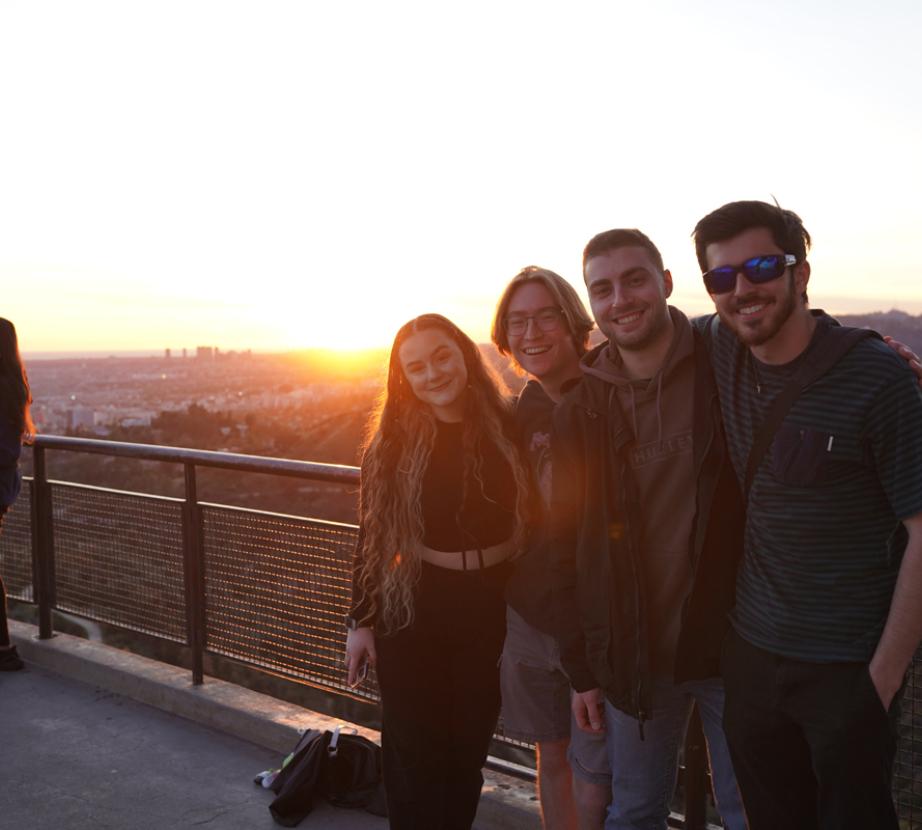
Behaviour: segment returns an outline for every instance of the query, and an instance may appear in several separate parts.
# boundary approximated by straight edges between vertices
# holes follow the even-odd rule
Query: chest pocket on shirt
[[[800,487],[814,485],[830,479],[830,472],[834,478],[835,465],[829,463],[832,459],[831,452],[836,440],[834,435],[821,430],[792,423],[784,422],[779,429],[773,441],[771,454],[772,468],[775,478],[785,485]]]

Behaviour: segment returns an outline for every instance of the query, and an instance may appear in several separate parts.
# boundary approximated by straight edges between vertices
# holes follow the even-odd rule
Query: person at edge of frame
[[[636,229],[614,229],[594,236],[583,251],[583,273],[595,322],[608,340],[581,358],[582,381],[566,393],[553,418],[552,546],[556,615],[563,665],[574,686],[573,711],[580,728],[606,735],[613,794],[604,827],[608,830],[665,828],[676,783],[678,759],[693,703],[698,705],[707,742],[718,809],[727,829],[744,830],[746,822],[723,730],[723,686],[719,674],[720,647],[733,601],[735,571],[742,548],[742,505],[724,440],[716,389],[704,344],[683,313],[667,304],[673,280],[652,240]]]
[[[473,825],[483,781],[482,771],[500,707],[499,662],[505,630],[505,584],[512,558],[525,548],[535,506],[530,470],[519,448],[509,403],[500,392],[476,345],[447,318],[429,313],[408,322],[397,332],[391,352],[386,387],[370,422],[362,464],[359,512],[360,522],[346,650],[347,681],[355,686],[369,665],[375,665],[381,695],[383,772],[390,827],[394,830],[468,830]]]
[[[570,700],[571,686],[561,664],[552,617],[552,593],[546,558],[546,547],[537,538],[527,553],[516,562],[507,586],[507,628],[501,663],[502,719],[505,736],[535,744],[538,793],[544,830],[600,830],[612,792],[604,735],[585,733],[572,723]],[[579,359],[587,350],[593,323],[574,288],[554,271],[528,265],[508,283],[498,302],[490,335],[499,352],[511,358],[516,368],[530,378],[516,399],[514,415],[546,509],[549,505],[552,473],[550,439],[552,413],[566,382],[580,379]]]
[[[17,335],[14,325],[8,320],[0,318],[0,526],[5,515],[15,501],[21,489],[21,474],[19,470],[19,460],[23,443],[32,443],[36,432],[30,411],[32,401],[27,374],[19,352]],[[6,591],[3,581],[0,576],[0,671],[13,671],[22,669],[24,664],[11,640],[7,616]]]
[[[877,339],[864,338],[794,400],[751,480],[743,558],[739,573],[731,633],[724,647],[722,666],[726,687],[725,728],[752,830],[895,829],[899,826],[890,790],[899,697],[906,670],[922,636],[922,394],[910,370]],[[821,311],[811,311],[808,300],[810,236],[797,213],[765,202],[741,201],[727,204],[699,220],[693,234],[697,258],[719,319],[700,323],[710,346],[730,452],[739,480],[745,483],[750,449],[767,408],[804,362],[820,352],[835,321]]]

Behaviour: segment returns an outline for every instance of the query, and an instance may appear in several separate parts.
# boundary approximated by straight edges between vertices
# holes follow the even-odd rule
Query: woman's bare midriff
[[[454,570],[478,570],[482,567],[487,568],[497,565],[511,558],[515,552],[511,538],[496,545],[481,549],[479,557],[477,549],[463,551],[439,551],[420,545],[419,552],[422,560],[438,567]]]

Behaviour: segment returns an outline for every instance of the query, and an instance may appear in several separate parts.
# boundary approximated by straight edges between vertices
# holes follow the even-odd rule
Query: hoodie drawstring
[[[657,377],[656,410],[657,420],[657,441],[661,446],[663,439],[662,397],[663,377],[664,372],[658,372]],[[626,385],[630,391],[630,406],[631,412],[633,433],[636,441],[639,439],[638,419],[636,401],[636,391],[633,382]],[[609,411],[612,406],[616,387],[612,386],[609,391],[608,401]]]

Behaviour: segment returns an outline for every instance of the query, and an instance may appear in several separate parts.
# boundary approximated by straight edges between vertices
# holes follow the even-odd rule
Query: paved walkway
[[[273,794],[252,784],[253,774],[278,763],[279,754],[105,690],[70,679],[33,665],[22,672],[0,673],[0,830],[165,830],[208,827],[217,830],[276,828],[267,809]],[[321,801],[299,827],[305,830],[386,830],[386,821],[363,812],[336,809]]]

